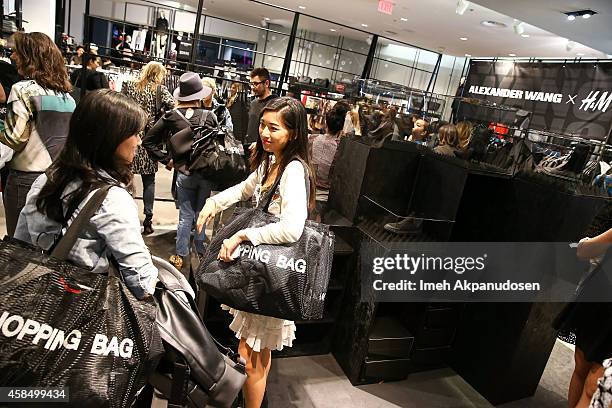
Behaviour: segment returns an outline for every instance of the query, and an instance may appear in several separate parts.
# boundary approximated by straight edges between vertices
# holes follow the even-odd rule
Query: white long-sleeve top
[[[294,243],[300,239],[308,214],[308,208],[305,175],[306,170],[300,161],[292,161],[287,166],[282,174],[278,190],[274,194],[272,201],[267,212],[279,217],[279,221],[259,228],[248,228],[243,231],[253,245]],[[223,210],[238,202],[247,200],[254,196],[259,204],[260,199],[267,195],[261,193],[261,184],[265,169],[261,166],[255,172],[251,173],[246,180],[210,198],[215,204],[215,213]]]

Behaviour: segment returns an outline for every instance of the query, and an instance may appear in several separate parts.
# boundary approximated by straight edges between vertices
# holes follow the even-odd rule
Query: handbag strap
[[[67,230],[66,234],[62,237],[51,253],[51,256],[59,260],[66,260],[70,252],[75,244],[79,234],[82,231],[93,216],[101,206],[106,197],[111,186],[110,185],[106,185],[98,189],[94,195],[90,198]]]
[[[198,123],[197,127],[202,127],[208,117],[212,112],[202,109],[202,110]],[[176,113],[187,123],[188,123],[189,127],[194,127],[194,126],[185,116],[178,108],[174,110],[176,111]]]
[[[264,207],[263,205],[263,210],[267,213],[275,192],[279,185],[282,177],[282,173],[276,180],[274,184],[270,190],[266,199]],[[303,165],[304,169],[305,179],[307,198],[307,203],[309,202],[310,196],[310,179],[308,173],[309,169],[307,165],[300,159],[296,157],[291,162],[295,161],[299,161]]]
[[[161,86],[159,83],[156,87],[155,100],[155,112],[156,120],[158,115],[159,115],[162,108],[162,103]]]

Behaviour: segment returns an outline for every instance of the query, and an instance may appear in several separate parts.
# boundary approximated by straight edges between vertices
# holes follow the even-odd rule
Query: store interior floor
[[[395,407],[410,408],[484,408],[493,406],[452,370],[448,368],[412,374],[406,380],[353,387],[344,374],[332,355],[286,358],[273,360],[268,387],[270,408],[391,408]],[[558,340],[551,355],[535,395],[532,397],[499,406],[505,408],[565,408],[567,404],[566,394],[573,368],[573,350],[570,346]]]
[[[411,408],[484,408],[493,406],[450,368],[429,371],[410,375],[406,380],[353,387],[331,354],[325,355],[274,359],[267,389],[270,408],[390,408],[394,407]],[[557,340],[535,395],[529,398],[502,405],[503,408],[563,408],[567,406],[566,394],[574,365],[572,346]],[[155,202],[155,224],[159,231],[172,228],[177,219],[177,212],[173,203]],[[170,198],[171,172],[161,169],[158,173],[156,197]],[[3,237],[6,231],[4,209],[0,204],[0,233]],[[141,196],[140,178],[136,177],[136,196]],[[138,200],[140,212],[142,212],[142,202]]]

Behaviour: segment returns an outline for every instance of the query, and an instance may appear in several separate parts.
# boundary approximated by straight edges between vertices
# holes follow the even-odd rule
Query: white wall
[[[74,37],[77,44],[82,44],[83,39],[84,23],[85,0],[72,0],[70,16],[70,29],[68,34]],[[68,7],[66,7],[66,27],[68,27]],[[105,1],[99,0],[101,2]]]
[[[23,0],[23,10],[24,30],[27,32],[41,32],[46,34],[53,40],[55,36],[55,14],[56,0]]]
[[[255,28],[234,23],[212,18],[206,18],[204,29],[204,34],[221,37],[240,40],[257,43],[259,42],[259,34],[261,30]],[[195,24],[195,19],[192,25],[192,28]]]

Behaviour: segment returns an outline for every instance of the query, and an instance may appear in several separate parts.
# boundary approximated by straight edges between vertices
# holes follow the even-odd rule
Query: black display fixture
[[[89,38],[90,34],[90,0],[86,0],[85,5],[84,25],[83,42],[85,46],[85,51],[83,55],[82,61],[82,65],[80,75],[80,83],[81,87],[80,92],[80,97],[83,98],[86,92],[86,87],[87,65],[89,61],[91,51]]]
[[[18,29],[21,30],[23,29],[23,7],[22,0],[15,0],[15,8],[16,20],[15,22]]]
[[[291,59],[293,52],[298,28],[300,13],[295,13],[294,17],[290,36],[283,65],[280,76],[278,82],[278,91],[280,95],[282,88],[282,84],[287,81],[289,73],[291,63]]]
[[[203,9],[204,0],[199,0],[196,15],[195,25],[194,30],[194,34],[192,40],[192,46],[190,54],[190,67],[192,68],[195,63],[196,54],[194,51],[198,43],[200,27],[201,18]]]
[[[55,41],[57,44],[61,43],[62,37],[62,33],[65,32],[65,25],[66,3],[67,0],[56,0],[55,27]]]
[[[371,71],[378,42],[378,35],[373,35],[372,40],[370,47],[361,78],[364,79],[370,79]]]

